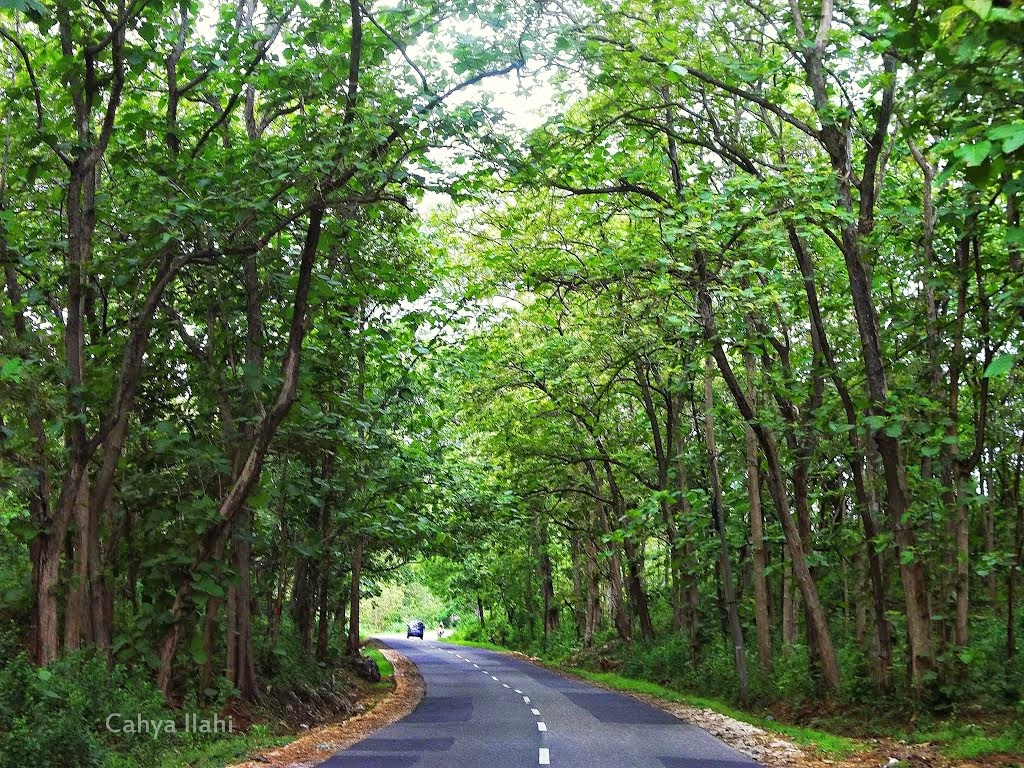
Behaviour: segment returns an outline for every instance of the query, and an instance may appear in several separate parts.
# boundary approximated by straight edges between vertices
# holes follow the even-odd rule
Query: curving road
[[[547,764],[564,768],[748,768],[757,764],[702,730],[636,700],[563,677],[507,655],[435,642],[386,638],[386,644],[405,655],[417,665],[426,683],[426,696],[412,714],[320,764],[320,768],[522,768]]]

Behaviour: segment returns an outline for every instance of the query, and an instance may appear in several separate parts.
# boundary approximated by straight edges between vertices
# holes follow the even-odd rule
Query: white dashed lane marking
[[[548,748],[539,748],[538,757],[538,765],[550,765],[550,754]],[[443,649],[435,646],[435,650],[439,651],[444,650],[460,659],[472,664],[475,668],[480,669],[479,665],[471,661],[471,659],[464,657],[452,650]],[[527,705],[531,704],[530,697],[522,694],[521,689],[513,689],[516,694],[522,695],[523,700]],[[538,720],[537,725],[538,732],[547,732],[547,727],[546,723]],[[490,675],[491,679],[495,681],[499,681],[498,677],[490,674],[488,670],[482,670],[484,674]],[[531,708],[531,713],[535,716],[540,716],[540,711],[536,708]],[[508,684],[503,683],[502,686],[507,689],[511,689]]]

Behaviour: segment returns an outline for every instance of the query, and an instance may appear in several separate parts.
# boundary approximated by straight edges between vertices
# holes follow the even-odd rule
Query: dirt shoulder
[[[365,711],[345,720],[313,728],[286,746],[267,751],[230,768],[311,768],[337,752],[361,741],[377,730],[400,720],[412,712],[422,699],[425,692],[424,682],[417,668],[405,656],[374,641],[370,641],[370,645],[378,649],[394,667],[394,685],[392,689],[373,696],[363,702]]]

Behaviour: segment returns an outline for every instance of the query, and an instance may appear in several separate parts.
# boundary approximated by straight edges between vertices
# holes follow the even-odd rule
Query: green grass
[[[1019,755],[1024,756],[1024,740],[1019,736],[1008,734],[995,736],[979,735],[969,736],[946,745],[940,749],[947,756],[954,759],[975,759],[997,754]]]
[[[853,739],[815,729],[783,723],[734,708],[721,700],[687,694],[647,681],[610,673],[593,672],[565,665],[551,665],[559,670],[618,691],[638,693],[717,712],[732,718],[785,736],[791,741],[801,746],[814,748],[828,758],[841,759],[866,748],[863,744]],[[507,648],[488,642],[469,641],[456,638],[443,638],[444,641],[465,646],[500,652],[509,652]]]
[[[373,659],[377,665],[382,678],[394,677],[394,667],[380,651],[371,647],[364,647],[363,652],[366,656]]]
[[[915,743],[935,743],[944,755],[952,759],[976,759],[998,754],[1024,756],[1024,733],[1019,729],[1007,731],[1005,727],[991,726],[984,728],[976,724],[966,724],[950,722],[925,730],[901,735],[905,740]],[[997,729],[1002,732],[994,733]]]
[[[160,768],[219,768],[242,759],[257,750],[283,746],[294,740],[296,736],[270,736],[262,729],[254,729],[254,732],[227,737],[186,747],[164,756],[160,764]]]

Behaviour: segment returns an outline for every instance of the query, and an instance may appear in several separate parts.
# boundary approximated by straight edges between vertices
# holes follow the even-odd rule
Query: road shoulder
[[[335,753],[348,748],[366,738],[374,732],[401,720],[413,711],[423,698],[425,691],[424,681],[418,669],[407,657],[374,639],[367,644],[381,652],[394,667],[394,687],[379,698],[370,701],[367,710],[346,720],[312,729],[284,747],[263,753],[230,768],[313,768]]]

